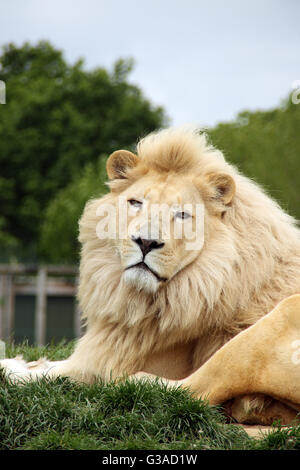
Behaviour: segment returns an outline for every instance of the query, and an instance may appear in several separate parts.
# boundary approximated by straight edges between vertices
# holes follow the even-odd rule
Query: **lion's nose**
[[[148,255],[146,254],[148,253],[154,249],[162,248],[163,247],[165,243],[163,242],[157,241],[159,240],[146,239],[132,235],[131,238],[134,242],[138,244],[144,256]]]

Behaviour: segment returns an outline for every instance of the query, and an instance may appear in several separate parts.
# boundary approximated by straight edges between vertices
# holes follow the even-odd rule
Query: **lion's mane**
[[[282,299],[300,291],[300,233],[293,218],[287,214],[255,183],[243,175],[232,165],[226,162],[221,152],[209,145],[205,136],[194,128],[181,128],[164,130],[145,137],[138,143],[137,152],[141,162],[130,171],[126,180],[118,180],[110,183],[111,192],[100,199],[94,199],[88,202],[80,222],[80,240],[82,247],[80,270],[79,302],[87,324],[87,333],[79,342],[73,361],[83,356],[85,363],[79,367],[94,375],[96,371],[104,377],[116,376],[123,372],[130,374],[142,369],[147,356],[179,342],[198,341],[198,349],[193,356],[193,367],[197,368],[211,356],[226,341],[267,313]],[[96,234],[97,208],[104,203],[115,203],[117,195],[128,185],[145,174],[150,167],[159,173],[171,171],[181,173],[190,172],[204,174],[213,171],[227,172],[233,177],[236,185],[236,194],[224,221],[217,224],[212,217],[209,221],[210,231],[206,236],[204,247],[197,260],[178,273],[172,280],[154,294],[149,294],[126,286],[122,280],[122,270],[118,254],[108,241],[99,239]]]

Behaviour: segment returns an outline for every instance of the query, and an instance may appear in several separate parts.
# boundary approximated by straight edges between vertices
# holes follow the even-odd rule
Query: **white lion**
[[[137,155],[125,150],[115,151],[107,161],[110,193],[101,198],[89,201],[80,220],[80,240],[82,244],[80,271],[79,302],[88,327],[70,358],[54,365],[46,364],[52,375],[64,375],[90,383],[99,377],[107,379],[134,375],[141,371],[189,386],[197,396],[207,395],[212,403],[227,403],[230,413],[239,421],[267,423],[279,416],[287,423],[294,416],[300,402],[299,369],[290,364],[290,343],[299,339],[300,296],[287,297],[300,293],[300,232],[295,223],[261,188],[225,160],[221,152],[208,145],[205,136],[193,128],[173,128],[151,134],[138,142]],[[116,236],[99,237],[97,226],[105,218],[120,216],[120,196],[125,200],[128,213],[125,237],[120,235],[120,223],[116,227]],[[156,237],[149,236],[149,226],[153,227],[153,216],[149,215],[149,208],[165,206],[170,226],[170,236],[164,237],[161,215],[155,218]],[[204,242],[188,249],[186,232],[195,233],[202,223]],[[22,375],[38,375],[46,370],[31,364],[29,368],[23,364]],[[103,206],[115,208],[111,215],[104,215]],[[4,360],[1,365],[14,370],[11,360]],[[203,219],[196,218],[196,209],[203,207]],[[184,232],[180,239],[173,236],[180,229]]]

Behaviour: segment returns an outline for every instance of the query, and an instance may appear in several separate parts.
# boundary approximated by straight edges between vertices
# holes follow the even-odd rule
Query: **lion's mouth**
[[[127,268],[124,269],[127,270],[133,268],[139,268],[150,272],[156,277],[159,282],[163,282],[167,281],[167,278],[159,276],[160,275],[156,272],[145,263],[143,262],[145,261],[142,261],[138,263],[127,267]]]

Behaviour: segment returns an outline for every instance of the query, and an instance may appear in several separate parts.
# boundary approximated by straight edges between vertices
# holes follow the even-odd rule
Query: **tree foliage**
[[[66,188],[62,189],[49,205],[46,211],[40,237],[40,251],[44,258],[56,263],[65,262],[73,262],[78,260],[79,249],[78,244],[78,221],[84,208],[86,202],[93,197],[100,197],[107,192],[107,188],[104,183],[107,179],[105,166],[106,158],[101,155],[96,163],[91,162],[84,167],[82,175],[75,178]]]
[[[41,42],[35,46],[28,44],[18,48],[12,44],[6,46],[0,59],[0,79],[5,81],[7,92],[7,104],[0,106],[0,248],[0,258],[7,259],[12,254],[20,260],[33,260],[37,257],[48,262],[73,262],[78,260],[78,220],[86,201],[105,192],[105,158],[113,151],[120,148],[132,149],[138,137],[167,124],[167,119],[162,108],[153,106],[143,95],[140,89],[127,81],[133,66],[132,60],[118,60],[111,72],[101,68],[88,71],[84,69],[82,60],[72,65],[67,64],[61,52],[55,49],[48,42]],[[277,108],[269,111],[241,112],[233,122],[222,123],[207,131],[213,144],[223,151],[227,159],[233,163],[244,173],[259,182],[289,212],[300,220],[299,176],[300,172],[300,105],[294,105],[289,97]]]
[[[7,90],[6,105],[0,106],[0,204],[1,208],[0,223],[0,258],[5,259],[12,253],[23,259],[41,256],[40,245],[40,235],[45,216],[45,212],[51,200],[57,196],[58,192],[80,176],[86,164],[98,162],[99,155],[108,154],[116,148],[132,146],[139,136],[162,126],[167,121],[162,107],[154,107],[144,96],[141,90],[128,82],[128,77],[133,65],[132,60],[119,60],[114,66],[111,72],[101,68],[88,71],[84,69],[82,60],[70,66],[66,62],[61,51],[54,49],[48,42],[41,42],[34,46],[27,43],[17,48],[13,43],[5,46],[0,61],[0,80],[5,81]]]
[[[300,105],[293,104],[290,95],[278,108],[268,111],[249,112],[247,111],[240,113],[234,122],[220,124],[208,132],[213,143],[223,151],[228,160],[234,163],[243,173],[252,178],[263,186],[271,196],[275,198],[290,214],[300,220],[300,193],[299,188],[300,166]]]

